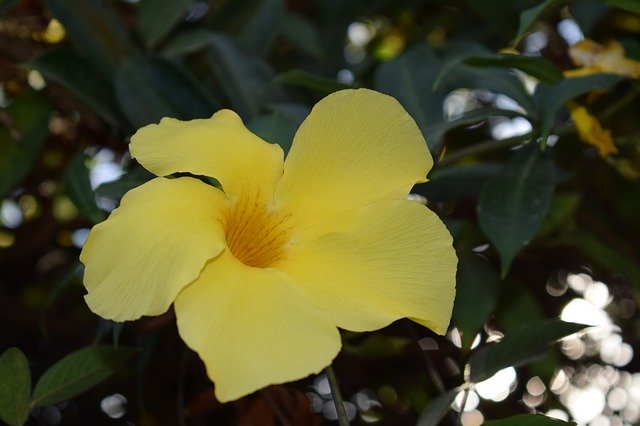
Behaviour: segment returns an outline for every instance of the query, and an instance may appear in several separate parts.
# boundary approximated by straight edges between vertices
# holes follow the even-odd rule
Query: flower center
[[[268,207],[260,203],[252,201],[245,197],[235,205],[227,223],[226,232],[227,245],[232,254],[245,265],[258,268],[267,268],[283,258],[291,227],[289,222],[290,214],[284,215],[277,212],[270,211]]]

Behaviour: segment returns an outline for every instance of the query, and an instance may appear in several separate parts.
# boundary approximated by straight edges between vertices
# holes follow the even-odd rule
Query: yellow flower
[[[300,379],[325,368],[341,349],[339,329],[367,331],[381,328],[405,316],[443,335],[448,328],[455,291],[456,258],[450,235],[436,215],[421,204],[405,199],[415,182],[423,181],[433,162],[419,128],[394,98],[366,89],[338,91],[317,104],[299,129],[285,162],[281,147],[268,143],[248,131],[234,112],[222,109],[209,119],[183,121],[167,118],[141,129],[132,137],[130,152],[143,166],[159,177],[127,193],[108,219],[92,229],[80,257],[85,266],[86,302],[95,313],[115,321],[133,320],[145,315],[163,314],[173,302],[180,336],[203,360],[219,401],[233,400],[268,385]],[[223,191],[192,177],[165,177],[180,172],[217,178]]]
[[[610,131],[602,128],[597,118],[591,115],[585,107],[570,103],[569,106],[570,115],[575,124],[579,136],[582,141],[597,148],[599,155],[603,158],[618,152],[613,142]]]
[[[599,73],[611,73],[618,74],[634,78],[640,78],[640,62],[625,57],[625,52],[623,47],[619,42],[612,40],[605,46],[589,39],[585,39],[577,43],[569,48],[569,54],[574,64],[581,67],[573,70],[568,70],[563,73],[567,77],[576,77]]]

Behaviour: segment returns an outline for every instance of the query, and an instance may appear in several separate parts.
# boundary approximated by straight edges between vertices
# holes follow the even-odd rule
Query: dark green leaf
[[[70,91],[111,125],[122,125],[122,119],[114,99],[111,83],[101,74],[99,69],[73,50],[67,47],[60,47],[46,50],[39,56],[24,65],[34,68],[40,72],[47,78],[59,84],[66,89]]]
[[[0,16],[5,15],[12,11],[14,9],[17,4],[19,0],[0,0]]]
[[[64,179],[65,192],[70,199],[74,204],[82,216],[93,224],[96,224],[104,220],[105,215],[96,204],[95,196],[90,184],[89,171],[86,164],[87,158],[83,153],[79,153],[74,158],[65,172]]]
[[[479,123],[485,121],[490,117],[496,116],[513,118],[514,117],[520,117],[524,115],[517,111],[488,107],[483,108],[478,108],[466,112],[460,117],[454,120],[438,123],[427,127],[427,130],[431,143],[438,147],[443,141],[443,139],[448,131],[462,126],[466,126]]]
[[[542,82],[549,83],[555,83],[559,81],[563,78],[562,71],[549,60],[543,57],[526,56],[518,55],[488,55],[486,56],[474,56],[464,59],[465,63],[473,66],[482,67],[511,68],[518,69],[536,78]]]
[[[513,42],[513,46],[518,45],[526,33],[535,21],[542,18],[555,10],[559,10],[562,6],[568,2],[568,0],[546,0],[536,6],[522,12],[520,16],[520,22],[517,34]]]
[[[607,89],[620,81],[621,77],[613,74],[596,74],[583,77],[571,78],[565,79],[554,85],[540,84],[537,89],[534,95],[534,99],[540,120],[540,131],[541,137],[545,140],[549,135],[553,126],[555,117],[564,104],[566,102],[576,97],[596,89]]]
[[[293,139],[298,127],[297,123],[293,120],[280,112],[274,112],[267,114],[258,116],[252,119],[247,125],[250,130],[268,142],[280,145],[286,153],[290,149]]]
[[[119,201],[127,191],[139,186],[153,178],[155,176],[140,166],[135,166],[133,169],[126,173],[118,179],[113,181],[104,183],[97,187],[95,191],[96,196],[113,200]]]
[[[140,57],[125,62],[118,68],[115,79],[116,98],[122,110],[134,127],[138,128],[151,123],[155,123],[164,117],[171,117],[181,119],[208,118],[218,109],[217,103],[195,79],[178,66],[164,59]]]
[[[490,56],[494,53],[478,43],[466,41],[455,41],[446,44],[442,49],[446,54],[443,66],[434,83],[434,87],[447,89],[449,91],[460,88],[479,89],[485,89],[497,94],[505,95],[514,100],[527,111],[535,110],[531,97],[518,77],[507,70],[497,69],[488,69],[476,67],[464,63],[465,59],[472,56]]]
[[[525,324],[508,334],[498,343],[489,345],[475,352],[469,359],[471,381],[477,383],[485,380],[504,368],[522,366],[538,356],[559,339],[566,337],[588,327],[587,325],[567,322],[556,319],[546,319]]]
[[[135,350],[128,348],[121,347],[116,350],[111,345],[97,345],[83,348],[63,358],[45,372],[36,385],[31,403],[32,407],[51,405],[71,398],[93,387],[109,377],[122,367],[127,360],[132,356]]]
[[[427,199],[435,201],[453,201],[462,198],[474,198],[479,194],[485,181],[496,173],[500,169],[500,165],[496,163],[481,163],[476,164],[446,167],[437,167],[429,176],[429,180],[424,186],[424,193]]]
[[[640,2],[637,0],[606,0],[606,4],[640,15]]]
[[[280,24],[285,16],[285,5],[283,0],[261,0],[251,11],[250,17],[246,21],[239,39],[244,46],[256,54],[263,56],[268,53],[272,44],[276,37]]]
[[[168,34],[171,30],[181,19],[189,7],[190,0],[141,0],[138,9],[138,18],[139,30],[148,48],[152,48]]]
[[[235,110],[243,119],[247,120],[257,115],[266,98],[265,85],[274,78],[274,72],[267,63],[245,51],[231,39],[224,35],[212,34],[210,53],[210,64],[217,78]]]
[[[36,160],[45,140],[48,130],[49,119],[51,112],[51,107],[44,97],[34,92],[27,92],[12,101],[6,109],[7,116],[5,121],[0,124],[0,197],[2,197],[20,183]]]
[[[348,85],[341,83],[334,79],[318,76],[299,69],[293,69],[277,76],[274,80],[275,83],[306,88],[317,92],[323,95],[327,95],[336,91],[351,88]]]
[[[47,341],[49,337],[47,318],[48,311],[50,310],[59,299],[62,294],[67,290],[71,284],[77,284],[79,288],[81,285],[82,265],[78,259],[75,259],[60,277],[51,284],[50,290],[44,302],[40,307],[39,324],[40,331]]]
[[[445,393],[439,395],[431,401],[431,403],[423,410],[418,419],[417,426],[431,426],[438,425],[450,409],[453,402],[459,391],[456,389],[452,389]]]
[[[29,407],[31,392],[31,373],[27,358],[19,349],[14,347],[4,351],[0,357],[0,418],[10,426],[16,426],[23,425],[27,421],[29,414]]]
[[[321,59],[323,55],[319,29],[311,22],[302,16],[288,10],[284,16],[279,28],[279,34],[286,39],[301,51],[316,59]]]
[[[384,63],[379,67],[375,77],[375,88],[380,91],[396,98],[415,120],[426,139],[431,151],[436,152],[440,147],[440,138],[431,137],[430,127],[442,123],[443,119],[442,103],[448,92],[444,89],[432,90],[433,84],[440,71],[441,63],[431,48],[425,45],[421,45],[411,49],[394,59]]]
[[[551,426],[574,425],[576,424],[573,422],[567,422],[549,417],[539,414],[522,414],[499,420],[490,420],[483,422],[483,425],[490,426]]]
[[[345,342],[343,346],[343,351],[347,354],[358,357],[371,358],[375,358],[396,356],[402,353],[412,341],[408,339],[399,337],[385,335],[380,333],[371,333],[357,343]]]
[[[44,0],[45,5],[51,12],[64,26],[67,33],[72,40],[86,56],[105,76],[109,77],[120,61],[135,51],[128,38],[128,34],[114,10],[103,0]]]
[[[211,45],[214,39],[214,33],[203,28],[197,28],[180,31],[170,38],[170,39],[162,49],[162,55],[168,58],[173,58],[193,53]]]
[[[466,255],[460,257],[458,266],[456,295],[452,318],[452,322],[462,333],[463,347],[469,348],[476,334],[483,326],[497,305],[501,283],[499,277],[485,260],[476,255]]]
[[[501,276],[505,276],[517,252],[536,234],[548,211],[555,185],[555,166],[549,149],[542,153],[537,143],[531,142],[514,155],[500,171],[486,182],[480,195],[477,209],[479,225],[500,254],[501,262]]]

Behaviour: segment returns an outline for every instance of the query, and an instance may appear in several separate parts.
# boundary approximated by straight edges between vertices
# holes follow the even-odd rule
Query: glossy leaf
[[[535,21],[541,18],[555,10],[559,10],[562,6],[568,2],[568,0],[546,0],[535,6],[522,12],[520,16],[520,22],[517,33],[514,39],[513,44],[514,46],[519,44],[519,43]]]
[[[172,117],[180,119],[208,118],[219,108],[217,103],[196,80],[175,64],[159,58],[152,58],[140,57],[123,63],[118,69],[115,78],[116,99],[125,115],[134,127],[138,128],[151,123],[155,123],[164,117]]]
[[[44,0],[44,4],[63,25],[69,37],[83,53],[104,75],[108,77],[120,61],[136,51],[131,44],[125,29],[114,10],[103,0]]]
[[[80,100],[111,125],[121,126],[123,122],[113,96],[113,89],[110,81],[103,76],[98,68],[73,49],[66,47],[59,47],[46,50],[36,58],[25,64],[27,67],[36,69],[48,79],[57,83],[74,94]]]
[[[485,56],[474,56],[463,59],[466,64],[478,67],[513,68],[518,69],[543,82],[548,83],[555,83],[559,81],[563,78],[561,70],[557,67],[549,60],[543,57],[539,57],[518,55],[489,55]]]
[[[135,351],[130,348],[121,347],[116,350],[111,345],[99,345],[86,347],[68,355],[53,365],[42,375],[35,388],[32,399],[31,407],[50,405],[73,398],[103,381],[119,370]]]
[[[554,85],[541,84],[538,86],[534,95],[534,99],[539,116],[540,124],[540,133],[543,140],[547,138],[551,132],[555,117],[562,107],[564,103],[581,95],[597,89],[606,89],[614,85],[621,80],[620,76],[612,74],[595,74],[589,76],[565,79]]]
[[[228,97],[233,108],[243,119],[247,120],[258,115],[267,95],[265,85],[274,78],[274,72],[267,63],[252,55],[227,36],[218,34],[211,34],[211,47],[209,51],[210,65],[218,81],[224,82],[222,88]]]
[[[432,137],[430,127],[442,123],[443,119],[442,103],[447,93],[444,89],[433,90],[433,84],[440,71],[441,63],[431,48],[421,45],[411,49],[394,59],[384,63],[379,67],[375,77],[375,88],[380,91],[396,98],[414,119],[425,137],[431,151],[436,152],[440,147],[440,138]]]
[[[574,425],[576,424],[573,422],[567,422],[553,418],[540,414],[522,414],[499,420],[488,420],[482,423],[483,425],[490,426],[551,426]]]
[[[185,14],[190,4],[190,0],[141,0],[138,7],[138,18],[139,30],[144,40],[147,47],[150,48],[154,46],[166,36]]]
[[[503,168],[485,183],[478,202],[477,212],[480,226],[500,255],[501,261],[501,277],[505,276],[517,252],[529,242],[535,235],[547,214],[555,186],[555,166],[549,149],[542,153],[537,143],[531,141],[512,157]]]
[[[7,115],[0,128],[0,198],[5,195],[23,180],[37,158],[44,143],[48,130],[49,119],[51,112],[51,106],[41,95],[34,92],[26,92],[13,100],[6,110]]]
[[[435,397],[425,409],[421,413],[417,422],[417,426],[429,426],[438,425],[451,408],[451,405],[454,401],[459,391],[455,388]]]
[[[341,83],[334,79],[318,76],[299,69],[294,69],[281,74],[274,79],[274,82],[283,85],[302,87],[312,90],[324,96],[339,90],[350,88],[351,86]]]
[[[606,0],[606,4],[640,15],[640,3],[636,0]]]
[[[479,256],[470,254],[459,257],[455,302],[452,317],[452,322],[462,333],[463,348],[469,348],[476,334],[486,322],[496,306],[500,292],[500,279],[487,262]]]
[[[93,224],[96,224],[104,220],[105,216],[104,212],[97,206],[93,190],[92,189],[89,176],[89,170],[86,165],[86,156],[82,153],[78,153],[71,162],[64,175],[64,180],[65,192],[74,204],[82,216]]]
[[[554,343],[558,340],[584,329],[588,325],[566,322],[556,319],[546,319],[525,324],[508,334],[498,343],[490,344],[474,353],[469,359],[470,373],[471,382],[477,383],[485,380],[504,368],[521,366],[533,360]]]
[[[31,391],[31,373],[27,358],[18,348],[13,347],[6,350],[0,356],[0,418],[6,423],[11,426],[16,426],[23,425],[27,421],[29,414],[29,406]]]
[[[170,38],[161,51],[162,55],[168,58],[173,58],[193,53],[203,49],[211,45],[215,38],[212,32],[203,28],[196,28],[178,32]]]

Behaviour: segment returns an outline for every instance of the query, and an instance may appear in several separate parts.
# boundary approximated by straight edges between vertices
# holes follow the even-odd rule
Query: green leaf
[[[279,26],[279,35],[286,39],[298,49],[311,57],[317,59],[321,59],[323,55],[320,32],[316,25],[297,13],[286,11],[284,17]]]
[[[0,0],[0,16],[6,15],[12,11],[18,3],[19,0]]]
[[[139,57],[125,62],[118,68],[115,78],[116,99],[125,115],[134,127],[138,128],[151,123],[157,123],[162,117],[171,117],[185,120],[189,119],[210,117],[219,107],[217,103],[195,79],[180,67],[164,59],[156,58]]]
[[[343,347],[344,353],[357,357],[370,358],[379,358],[396,356],[402,353],[413,342],[406,338],[385,335],[380,333],[372,333],[367,335],[363,339],[356,343],[348,342],[344,342]]]
[[[501,280],[487,262],[478,256],[468,254],[460,257],[458,267],[455,303],[452,316],[452,324],[462,331],[463,348],[469,348],[476,333],[480,330],[496,307],[500,291]]]
[[[431,402],[421,413],[417,422],[417,426],[429,426],[438,425],[450,409],[453,402],[459,391],[458,389],[453,389],[439,395],[431,401]]]
[[[416,122],[425,137],[432,152],[437,152],[440,147],[440,138],[430,137],[431,126],[439,124],[443,122],[442,104],[448,91],[442,89],[432,90],[433,84],[440,71],[441,63],[431,48],[425,45],[419,45],[409,50],[392,60],[384,63],[379,67],[375,76],[375,89],[396,98],[409,113]]]
[[[518,69],[532,76],[545,83],[555,83],[559,81],[563,78],[562,71],[546,58],[542,57],[515,55],[487,55],[485,56],[473,56],[465,58],[463,62],[469,65],[480,67],[511,68]]]
[[[490,426],[551,426],[574,425],[576,424],[573,422],[567,422],[549,417],[539,414],[521,414],[504,419],[496,420],[488,420],[482,423],[483,425]]]
[[[531,141],[512,157],[499,172],[486,182],[480,195],[477,209],[480,226],[499,253],[501,260],[501,277],[505,276],[517,252],[536,234],[548,211],[555,186],[555,166],[549,149],[542,153],[537,143]]]
[[[216,77],[231,102],[233,108],[243,119],[248,120],[258,115],[267,95],[265,88],[266,84],[273,79],[274,73],[270,66],[259,58],[252,55],[238,45],[235,41],[224,35],[211,33],[211,46],[209,50],[209,62]]]
[[[189,7],[190,0],[141,0],[138,7],[137,14],[140,33],[144,40],[147,48],[152,48],[168,34],[182,18]]]
[[[104,183],[98,186],[95,191],[95,196],[119,201],[126,192],[146,182],[155,177],[155,176],[139,165],[136,165],[129,171],[116,180]]]
[[[447,121],[431,125],[427,127],[427,132],[432,143],[438,146],[442,143],[447,132],[458,127],[466,126],[479,123],[485,121],[490,117],[496,116],[513,118],[514,117],[523,117],[522,113],[518,111],[489,107],[481,107],[466,112],[460,117],[450,121]]]
[[[86,60],[84,56],[67,47],[58,47],[45,50],[42,54],[24,65],[27,67],[36,69],[48,79],[57,83],[77,96],[79,100],[89,107],[111,125],[121,126],[123,121],[114,99],[111,82],[103,76],[98,68]]]
[[[93,224],[96,224],[104,220],[105,216],[104,212],[100,209],[96,203],[95,196],[90,184],[89,171],[86,164],[87,159],[84,153],[79,153],[74,157],[66,171],[63,180],[66,194],[74,204],[82,216]]]
[[[495,174],[500,168],[500,164],[494,163],[480,163],[478,164],[465,165],[446,167],[437,167],[429,176],[429,180],[424,187],[424,193],[427,199],[437,201],[452,201],[464,198],[475,198],[480,192],[486,180]]]
[[[116,350],[111,345],[99,345],[86,347],[68,355],[49,368],[41,377],[34,390],[31,406],[35,407],[55,404],[78,395],[103,381],[119,370],[135,351],[134,349],[121,347]]]
[[[525,324],[505,336],[499,343],[487,345],[473,354],[469,359],[470,373],[471,382],[477,383],[485,380],[504,368],[521,366],[533,360],[558,340],[584,329],[588,325],[566,322],[556,319],[546,319]]]
[[[45,140],[48,130],[49,119],[51,112],[51,107],[46,99],[35,92],[28,91],[13,100],[5,110],[7,116],[0,125],[0,199],[21,182],[31,168],[38,156]]]
[[[18,348],[13,347],[4,351],[0,357],[0,418],[6,423],[11,426],[16,426],[23,425],[27,421],[29,414],[29,406],[31,391],[31,373],[27,358]]]
[[[334,79],[315,75],[303,70],[297,69],[293,69],[277,76],[273,81],[278,84],[301,87],[309,89],[323,95],[327,95],[336,91],[350,88],[350,86],[343,83],[341,83]]]
[[[606,0],[606,4],[640,15],[640,2],[637,0]]]
[[[567,78],[554,85],[539,84],[534,95],[534,100],[539,117],[540,123],[540,134],[544,141],[549,135],[553,126],[555,117],[562,107],[564,103],[581,95],[596,89],[607,89],[621,80],[622,76],[611,74],[596,74],[583,77]]]
[[[532,99],[519,78],[507,70],[479,68],[467,64],[463,61],[470,56],[488,56],[494,53],[482,45],[474,42],[464,41],[454,41],[443,46],[442,50],[447,53],[444,59],[444,64],[434,84],[436,88],[444,87],[449,91],[460,88],[479,89],[485,89],[497,94],[506,95],[515,101],[527,111],[535,110]]]
[[[547,0],[535,6],[522,12],[520,16],[520,22],[518,30],[513,42],[514,46],[518,45],[526,33],[535,21],[559,9],[566,4],[569,0]]]
[[[285,12],[285,5],[283,0],[260,0],[251,11],[249,18],[245,21],[242,32],[239,37],[240,42],[247,48],[258,55],[263,56],[269,52],[271,46],[277,35],[280,24],[284,18]]]
[[[193,53],[203,49],[211,45],[214,40],[214,33],[204,28],[196,28],[181,31],[172,36],[164,46],[161,51],[163,56],[169,58],[174,58]]]
[[[292,144],[293,139],[298,127],[297,123],[289,117],[280,112],[272,112],[272,113],[261,115],[254,118],[247,124],[247,128],[268,142],[280,145],[287,154]]]
[[[44,4],[51,12],[64,26],[69,37],[83,53],[105,76],[109,77],[120,61],[135,52],[128,37],[128,33],[124,27],[115,11],[103,0],[44,0]]]

